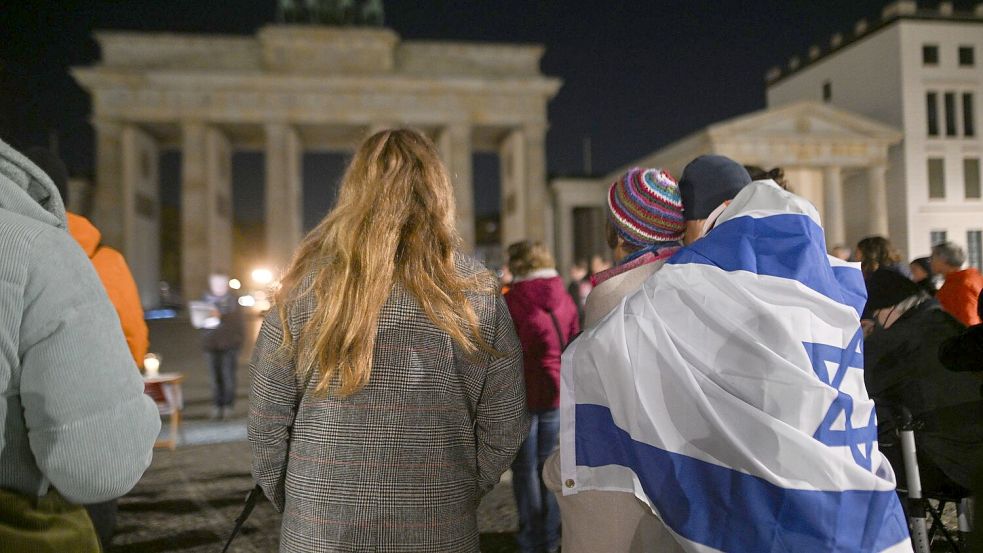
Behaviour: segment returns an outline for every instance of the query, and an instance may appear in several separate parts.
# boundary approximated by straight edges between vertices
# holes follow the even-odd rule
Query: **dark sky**
[[[770,66],[784,64],[791,55],[804,55],[811,44],[827,45],[832,32],[849,32],[858,18],[877,19],[886,0],[681,0],[651,1],[391,0],[386,3],[386,23],[404,38],[541,43],[547,46],[541,69],[565,82],[549,109],[548,162],[551,175],[582,173],[584,136],[592,137],[594,173],[604,173],[713,122],[764,107],[763,75]],[[54,1],[6,0],[0,11],[0,137],[19,146],[47,143],[51,129],[59,132],[63,156],[74,174],[92,171],[92,132],[87,122],[90,101],[67,73],[68,66],[89,64],[99,55],[91,34],[94,29],[118,29],[223,33],[250,33],[275,19],[275,0],[130,0]],[[323,159],[304,162],[307,169],[339,166],[339,160]],[[487,212],[494,198],[479,199],[479,209]],[[972,8],[973,0],[956,2],[956,8]],[[479,171],[478,184],[493,177],[486,171]],[[938,5],[922,0],[920,6]]]

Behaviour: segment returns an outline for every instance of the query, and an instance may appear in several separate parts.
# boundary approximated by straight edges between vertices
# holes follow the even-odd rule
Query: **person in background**
[[[684,215],[686,226],[683,243],[688,245],[703,235],[705,222],[713,213],[735,197],[752,179],[745,168],[731,159],[721,155],[704,155],[696,158],[684,168],[679,184],[679,188],[684,208]]]
[[[919,288],[928,295],[934,297],[937,292],[937,288],[935,276],[931,268],[931,257],[921,257],[911,261],[909,265],[912,280],[919,285]]]
[[[0,284],[0,397],[0,428],[0,550],[6,551],[46,551],[97,552],[101,546],[91,520],[79,504],[102,504],[131,490],[149,465],[161,422],[155,403],[143,393],[143,385],[105,289],[89,261],[68,232],[64,208],[54,183],[41,169],[0,140]]]
[[[845,261],[850,261],[853,252],[849,247],[841,244],[837,244],[831,250],[829,254],[836,258]]]
[[[584,306],[587,296],[590,294],[592,287],[591,281],[589,277],[588,264],[585,260],[578,260],[569,270],[570,283],[568,285],[567,290],[578,309],[578,316],[581,327],[584,325]]]
[[[861,269],[866,278],[875,271],[881,268],[894,271],[906,277],[910,277],[910,272],[907,266],[902,263],[900,255],[887,238],[879,236],[870,236],[859,241],[854,258],[861,263]]]
[[[963,268],[966,260],[963,250],[951,242],[946,242],[932,247],[931,264],[932,272],[944,276],[944,283],[937,293],[936,298],[945,310],[966,326],[973,326],[983,322],[977,310],[980,295],[983,290],[983,277],[977,269],[972,267]]]
[[[745,165],[744,167],[753,181],[764,180],[772,180],[784,190],[789,190],[789,185],[785,177],[783,169],[779,167],[772,168],[771,170],[766,170],[758,166],[750,165]]]
[[[215,324],[207,325],[203,331],[203,344],[212,380],[213,406],[212,418],[218,420],[233,416],[235,399],[239,352],[244,339],[244,323],[237,296],[229,289],[229,277],[224,274],[212,274],[209,278],[209,293],[204,296],[203,301],[212,305]]]
[[[595,276],[597,283],[586,300],[586,328],[592,327],[619,302],[639,289],[646,280],[662,267],[667,259],[679,249],[686,225],[678,185],[668,172],[660,169],[634,168],[610,185],[607,198],[608,214],[606,233],[607,242],[617,262],[615,267]],[[674,548],[672,538],[664,533],[651,511],[632,495],[620,492],[601,492],[593,491],[567,496],[561,495],[560,452],[553,452],[547,461],[543,473],[543,478],[548,489],[556,494],[563,521],[563,550],[569,553],[648,551],[661,551],[666,547]]]
[[[99,277],[117,313],[128,346],[136,367],[142,368],[149,346],[149,334],[137,286],[128,265],[120,252],[103,244],[100,231],[86,218],[66,210],[69,232],[89,258]],[[28,158],[46,173],[54,183],[65,206],[69,204],[68,174],[65,166],[61,159],[43,147],[33,147],[25,152]]]
[[[520,345],[494,275],[473,259],[458,252],[453,184],[434,144],[418,130],[398,129],[374,133],[359,146],[342,180],[336,206],[300,244],[265,320],[254,352],[248,435],[253,457],[253,476],[282,517],[279,552],[356,551],[478,553],[479,545],[477,510],[481,498],[500,481],[528,431]]]
[[[979,381],[970,375],[946,371],[939,359],[940,345],[962,332],[963,326],[909,279],[889,269],[878,269],[868,279],[868,307],[876,324],[874,330],[864,341],[864,378],[869,396],[876,401],[880,435],[893,436],[892,418],[888,415],[898,405],[906,407],[924,427],[918,432],[918,453],[928,462],[919,464],[924,489],[933,491],[946,487],[949,479],[964,488],[971,488],[973,467],[968,461],[983,452],[983,404],[979,391]],[[890,446],[896,439],[890,437],[882,441],[882,450],[891,461],[899,478],[905,478],[899,448]]]
[[[948,370],[960,372],[974,372],[983,377],[983,324],[978,324],[967,328],[960,335],[949,338],[939,347],[939,359]],[[977,315],[983,319],[983,292],[977,301]]]
[[[118,316],[121,328],[136,368],[142,368],[149,346],[149,332],[145,320],[138,289],[128,265],[120,252],[102,244],[100,231],[86,218],[65,210],[69,232],[88,257],[98,276]],[[59,193],[64,205],[69,203],[68,173],[62,159],[43,147],[35,147],[27,150],[26,155],[51,178]],[[105,502],[85,506],[99,535],[103,549],[108,551],[116,526],[118,502],[115,498]]]
[[[559,437],[559,397],[561,356],[565,347],[580,331],[578,313],[557,272],[551,255],[543,244],[536,242],[522,241],[508,246],[509,267],[514,277],[512,289],[505,298],[522,347],[528,411],[531,423],[529,433],[512,464],[512,483],[518,510],[519,528],[516,538],[521,553],[555,552],[560,546],[560,514],[554,494],[547,490],[541,476],[546,459],[557,446]]]

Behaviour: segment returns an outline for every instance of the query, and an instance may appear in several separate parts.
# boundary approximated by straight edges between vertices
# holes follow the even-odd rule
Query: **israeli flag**
[[[687,552],[850,552],[911,551],[906,520],[896,494],[894,472],[878,449],[874,406],[864,387],[860,313],[867,298],[859,266],[828,257],[817,210],[808,202],[765,180],[747,186],[721,215],[711,233],[678,253],[636,292],[572,344],[563,356],[561,395],[561,469],[565,495],[592,489],[630,492],[651,507]]]

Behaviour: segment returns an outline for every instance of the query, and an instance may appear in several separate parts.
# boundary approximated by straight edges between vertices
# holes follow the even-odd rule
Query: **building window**
[[[938,96],[936,92],[928,92],[926,95],[927,121],[928,129],[928,136],[939,136],[938,108]]]
[[[930,246],[934,247],[936,245],[941,244],[947,241],[947,231],[943,230],[931,230],[930,233]]]
[[[945,199],[945,186],[944,159],[940,158],[928,158],[928,173],[929,195],[929,199]]]
[[[956,120],[956,100],[955,93],[951,92],[946,92],[944,95],[944,100],[946,136],[952,137],[957,135]]]
[[[971,46],[960,46],[958,50],[958,54],[959,66],[964,67],[970,67],[974,66],[975,62],[974,48]]]
[[[976,158],[967,158],[963,160],[965,191],[965,198],[970,199],[981,199],[981,186],[980,159]]]
[[[939,55],[938,45],[923,45],[922,50],[923,65],[930,66],[938,65]]]
[[[963,120],[963,132],[964,136],[969,137],[975,136],[974,116],[973,95],[972,93],[964,93],[962,96]]]
[[[831,81],[825,81],[822,86],[822,95],[823,101],[827,103],[831,101],[832,96]]]
[[[967,260],[970,266],[981,269],[981,264],[983,264],[983,242],[983,231],[979,230],[971,230],[967,232]]]

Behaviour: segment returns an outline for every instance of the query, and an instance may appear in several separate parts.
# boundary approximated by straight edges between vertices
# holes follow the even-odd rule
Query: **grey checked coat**
[[[483,353],[470,360],[445,333],[433,325],[411,295],[397,286],[380,312],[372,372],[366,388],[346,398],[313,396],[316,374],[301,397],[295,367],[296,351],[278,351],[284,333],[275,309],[266,317],[254,352],[248,429],[253,458],[253,475],[277,509],[283,512],[280,552],[318,552],[441,553],[478,551],[476,509],[482,496],[498,482],[528,433],[520,346],[502,296],[474,294],[470,299],[478,315],[482,334],[505,357],[495,358]],[[299,303],[289,315],[293,333],[310,318],[314,300]],[[459,258],[458,271],[471,274],[483,268],[466,258]]]

